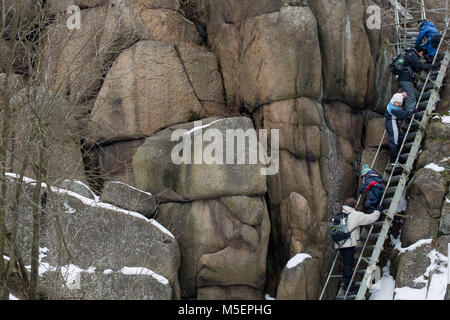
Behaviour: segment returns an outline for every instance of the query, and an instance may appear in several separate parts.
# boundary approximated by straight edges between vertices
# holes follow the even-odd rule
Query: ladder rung
[[[391,204],[392,200],[392,198],[385,198],[383,201],[383,205],[388,206]]]
[[[399,158],[400,160],[405,161],[408,159],[409,155],[409,153],[405,153],[407,154],[401,154]]]
[[[418,128],[419,130],[419,124],[418,126],[417,122],[413,122],[411,125],[410,132],[417,132]],[[406,132],[407,128],[408,130],[409,123],[405,123],[402,125],[402,129]],[[417,121],[417,118],[416,119]]]
[[[415,115],[415,119],[419,120],[419,119],[421,120],[422,119],[424,114],[425,114],[425,111],[421,111],[419,112]]]
[[[371,233],[370,238],[369,236],[369,240],[377,239],[379,235],[379,233]],[[367,238],[367,234],[362,235],[360,236],[360,240],[365,241]]]
[[[368,245],[365,247],[365,251],[369,251],[374,250],[375,246],[376,245]],[[356,247],[356,252],[361,252],[363,247],[364,246],[359,246],[361,247]]]
[[[425,90],[430,90],[434,88],[434,84],[431,82],[427,82],[426,87],[425,85]],[[418,90],[421,91],[423,87],[423,84],[419,84],[417,87]]]
[[[400,181],[401,175],[393,175],[390,182],[391,185],[394,184],[398,183]],[[385,184],[386,183],[388,182],[388,178],[387,178],[383,180]],[[411,144],[413,144],[412,142]]]
[[[439,73],[439,71],[432,71],[430,74],[430,78],[433,79],[437,78],[437,77]],[[425,74],[420,76],[420,80],[425,81],[428,75],[429,74]]]
[[[414,140],[416,136],[416,132],[410,132],[406,137],[406,141],[408,142]]]
[[[356,273],[359,275],[361,275],[365,274],[366,270],[367,269],[358,269]],[[338,274],[340,275],[333,275],[330,277],[335,278],[342,278],[342,274]]]
[[[386,170],[388,173],[392,172],[393,169],[394,171],[394,174],[399,173],[399,174],[403,172],[403,168],[400,166],[396,166],[394,170],[392,164],[391,166],[390,164],[386,169]]]
[[[414,144],[414,142],[408,142],[410,143],[405,143],[403,149],[405,151],[410,151],[412,147]],[[392,180],[391,181],[392,183]]]
[[[386,192],[386,195],[393,195],[395,192],[397,188],[396,186],[394,187],[389,187]]]
[[[356,294],[352,295],[348,295],[346,296],[346,300],[352,300],[356,298]],[[345,299],[344,298],[344,295],[340,296],[337,296],[336,299],[341,300]]]
[[[430,98],[433,91],[434,90],[427,90],[423,93],[422,97],[422,101],[428,101],[429,97]]]
[[[374,228],[375,231],[375,229],[377,230],[381,229],[384,223],[384,221],[378,221],[373,224]]]
[[[423,101],[419,103],[418,109],[422,111],[426,109],[428,105],[428,100],[424,101]]]

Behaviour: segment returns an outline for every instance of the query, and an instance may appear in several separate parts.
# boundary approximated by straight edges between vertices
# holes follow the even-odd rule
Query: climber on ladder
[[[385,189],[382,176],[378,174],[375,170],[373,170],[365,163],[361,171],[361,175],[363,179],[360,189],[360,193],[363,194],[367,193],[367,198],[364,204],[364,211],[366,214],[370,214],[377,209],[380,203],[384,193]]]
[[[358,227],[371,224],[377,221],[380,215],[379,209],[377,209],[371,214],[366,214],[356,210],[357,202],[354,198],[350,198],[345,201],[342,209],[342,213],[336,215],[333,220],[337,224],[344,227],[346,232],[342,236],[342,241],[335,241],[335,248],[338,249],[343,258],[343,272],[341,285],[344,291],[347,291],[349,285],[352,278],[355,261],[355,255],[357,243],[360,238],[360,231]],[[352,286],[349,291],[350,295],[356,293],[356,288]],[[339,227],[334,230],[341,230]]]
[[[434,67],[427,64],[419,59],[424,55],[425,51],[423,47],[420,46],[416,48],[411,48],[406,50],[395,57],[389,67],[394,74],[398,76],[397,80],[402,90],[402,91],[406,92],[406,96],[405,109],[412,112],[416,105],[417,99],[417,95],[416,90],[414,85],[415,73],[421,70],[429,71]]]
[[[418,110],[414,108],[414,111],[406,110],[402,110],[403,99],[407,97],[407,93],[403,92],[394,94],[386,109],[384,116],[386,117],[385,127],[389,137],[390,159],[391,165],[394,165],[396,160],[402,143],[404,138],[404,134],[400,131],[399,120],[411,118],[413,114],[418,112]]]
[[[440,33],[435,26],[433,22],[426,20],[428,19],[423,19],[418,22],[419,35],[417,36],[415,46],[418,47],[422,46],[427,52],[425,58],[428,63],[432,63],[433,59],[435,55],[440,42],[441,37]],[[444,52],[440,53],[444,55]],[[425,41],[425,43],[421,43]]]

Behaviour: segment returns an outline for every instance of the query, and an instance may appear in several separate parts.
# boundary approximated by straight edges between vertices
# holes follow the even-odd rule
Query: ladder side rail
[[[362,300],[365,298],[365,294],[367,290],[372,279],[373,272],[374,270],[372,266],[376,265],[378,261],[378,258],[383,248],[384,243],[390,228],[392,224],[392,220],[387,217],[386,218],[380,231],[380,234],[378,238],[373,252],[370,259],[370,262],[367,267],[366,271],[356,296],[355,300]],[[373,259],[375,259],[376,263],[373,263]]]
[[[426,19],[426,10],[424,0],[421,0],[420,7],[421,5],[421,19]]]
[[[403,44],[403,50],[406,50],[407,46],[406,43],[408,42],[406,41],[407,37],[406,33],[407,27],[407,20],[409,19],[405,18],[404,21],[404,26],[403,26],[404,28],[403,41],[404,39]],[[407,12],[408,4],[408,0],[404,0],[406,1],[405,6],[405,12]]]
[[[334,268],[336,264],[337,259],[339,255],[339,251],[337,251],[332,265],[326,281],[326,282],[319,298],[319,300],[322,300],[324,294],[326,290],[330,279],[334,270]]]
[[[368,233],[368,235],[366,239],[360,254],[356,265],[353,272],[352,277],[347,288],[346,292],[345,292],[343,300],[345,300],[352,285],[360,263],[362,259],[364,251],[370,238],[370,235],[373,229],[373,225],[372,225]]]
[[[400,26],[399,14],[397,6],[394,6],[394,11],[395,23],[396,31],[398,42],[400,42],[400,29],[399,24]],[[397,50],[397,54],[399,54],[401,50],[400,47],[400,43],[398,43],[396,44]]]

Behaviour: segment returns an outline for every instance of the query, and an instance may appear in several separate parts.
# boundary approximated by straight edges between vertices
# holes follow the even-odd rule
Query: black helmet
[[[423,19],[419,21],[418,22],[418,29],[420,30],[422,26],[425,22],[429,22],[428,21],[427,19]]]

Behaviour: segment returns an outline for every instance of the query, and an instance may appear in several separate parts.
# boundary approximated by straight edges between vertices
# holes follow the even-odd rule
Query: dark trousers
[[[414,110],[416,106],[417,100],[416,90],[413,82],[411,81],[399,81],[399,84],[403,91],[407,93],[407,96],[405,100],[405,110],[413,111]]]
[[[351,280],[353,273],[353,269],[355,260],[354,257],[356,249],[356,247],[349,247],[347,248],[343,248],[339,249],[343,259],[343,275],[342,282],[346,288],[349,284]]]
[[[390,159],[391,163],[394,163],[397,157],[402,143],[405,136],[404,135],[400,130],[400,129],[397,124],[397,120],[386,120],[386,130],[388,133],[389,137]]]
[[[365,213],[370,214],[379,206],[385,189],[383,185],[382,184],[378,184],[374,186],[369,190],[364,206]]]

